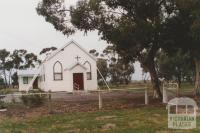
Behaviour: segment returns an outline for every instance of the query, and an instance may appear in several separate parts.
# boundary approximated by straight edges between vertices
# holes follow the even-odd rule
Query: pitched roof
[[[77,66],[81,66],[83,69],[87,70],[87,68],[83,65],[78,62],[72,65],[68,68],[64,69],[67,70],[71,70]]]
[[[38,69],[28,69],[24,70],[18,70],[17,73],[18,76],[33,76],[37,74],[38,74]]]
[[[48,57],[44,60],[47,61],[54,57],[55,56],[60,52],[67,47],[72,44],[76,45],[78,47],[89,56],[94,60],[96,61],[96,58],[89,53],[86,51],[88,50],[86,50],[82,47],[76,42],[73,40],[70,41],[70,42],[66,44],[62,47],[54,52]]]

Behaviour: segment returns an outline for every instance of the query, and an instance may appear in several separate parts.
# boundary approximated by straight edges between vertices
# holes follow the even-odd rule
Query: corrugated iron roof
[[[33,76],[37,74],[38,74],[38,69],[28,69],[24,70],[18,70],[17,72],[18,76]]]

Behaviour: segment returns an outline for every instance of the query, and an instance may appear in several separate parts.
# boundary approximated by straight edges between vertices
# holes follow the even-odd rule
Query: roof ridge
[[[86,50],[75,41],[73,39],[64,45],[59,49],[54,52],[48,57],[47,58],[45,61],[47,61],[54,57],[56,55],[60,52],[62,51],[62,49],[66,48],[68,46],[73,43],[77,46],[84,52],[89,55],[92,59],[96,61],[97,59]]]
[[[73,64],[68,68],[65,68],[64,71],[68,70],[72,70],[74,68],[79,65],[80,66],[85,69],[87,69],[84,65],[79,62],[77,62]]]

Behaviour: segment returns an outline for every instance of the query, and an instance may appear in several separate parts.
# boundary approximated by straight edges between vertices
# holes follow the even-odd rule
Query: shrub
[[[4,102],[0,100],[0,109],[5,109],[6,107],[5,103]]]
[[[34,95],[23,95],[21,98],[23,104],[30,107],[37,107],[43,105],[46,100],[46,96],[44,95],[32,94]],[[39,92],[34,92],[34,93],[38,93]],[[42,91],[38,91],[40,92]]]

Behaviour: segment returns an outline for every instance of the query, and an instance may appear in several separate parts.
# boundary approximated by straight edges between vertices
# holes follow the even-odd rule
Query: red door
[[[73,76],[73,84],[74,90],[84,90],[84,82],[83,79],[84,81],[83,74],[84,73],[74,73]]]

